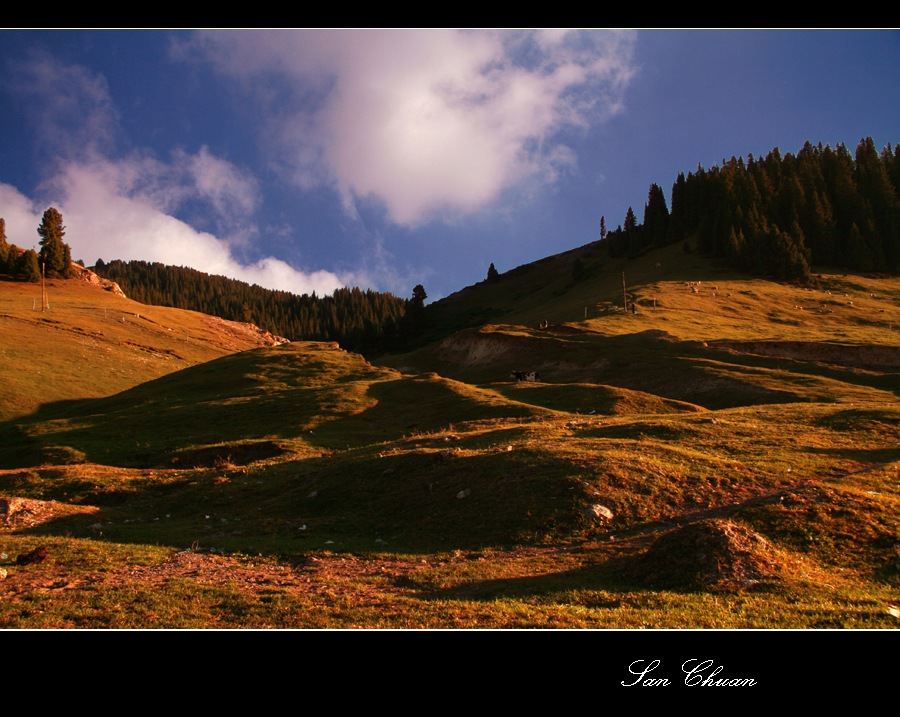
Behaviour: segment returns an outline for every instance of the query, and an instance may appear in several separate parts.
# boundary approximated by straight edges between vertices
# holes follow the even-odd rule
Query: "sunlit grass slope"
[[[402,370],[432,370],[456,379],[482,385],[508,381],[512,371],[538,371],[542,384],[597,384],[644,392],[658,397],[714,409],[733,406],[800,401],[896,400],[900,379],[900,282],[895,278],[822,274],[816,287],[803,287],[742,276],[673,246],[630,261],[607,259],[596,246],[589,246],[510,271],[495,282],[481,282],[437,303],[434,315],[451,325],[477,324],[436,338],[434,342],[405,354],[381,357],[380,362]],[[587,278],[577,282],[571,279],[571,264],[579,257],[589,269]],[[637,304],[637,313],[623,311],[623,272],[629,302]],[[575,409],[593,410],[586,391]],[[476,316],[491,317],[487,324],[476,321]],[[480,316],[474,307],[486,307]]]
[[[900,618],[900,492],[900,415],[896,328],[900,289],[896,279],[824,274],[814,290],[731,274],[680,248],[652,252],[631,262],[613,262],[589,246],[507,273],[498,282],[470,287],[442,304],[450,329],[414,352],[368,360],[323,341],[244,350],[210,318],[90,296],[72,286],[68,310],[51,303],[53,315],[5,303],[0,311],[0,357],[19,372],[46,359],[41,371],[68,371],[68,380],[41,394],[36,375],[3,395],[4,422],[0,424],[0,549],[11,557],[44,545],[50,557],[39,565],[2,564],[0,627],[219,627],[894,628]],[[713,517],[730,521],[766,541],[767,575],[724,587],[676,588],[648,584],[640,569],[657,537]],[[116,384],[76,375],[97,363],[93,349],[106,351],[105,368]],[[623,270],[637,314],[616,310]],[[510,371],[540,371],[540,382],[515,382]],[[0,287],[7,302],[27,299],[27,289]],[[574,283],[571,267],[581,257],[587,278]],[[14,512],[14,500],[34,501]]]
[[[495,282],[479,282],[433,304],[436,326],[456,329],[492,324],[528,326],[575,324],[606,335],[630,334],[651,329],[665,331],[682,340],[712,341],[725,340],[778,340],[900,345],[900,284],[896,277],[860,276],[820,269],[816,286],[805,287],[771,281],[726,269],[702,254],[684,252],[680,245],[649,251],[636,259],[611,259],[597,242],[507,271]],[[624,296],[638,304],[638,314],[622,312]],[[571,273],[577,259],[585,268],[584,277],[576,281]]]
[[[54,280],[46,282],[49,309],[41,312],[41,285],[37,284],[0,280],[0,419],[24,415],[49,402],[109,395],[178,370],[238,351],[265,345],[266,341],[260,332],[244,325],[227,322],[195,312],[144,305],[116,295],[80,280]]]

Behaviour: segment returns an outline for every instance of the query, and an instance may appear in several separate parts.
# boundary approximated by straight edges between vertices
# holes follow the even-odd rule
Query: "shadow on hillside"
[[[492,602],[505,599],[517,600],[535,598],[540,599],[542,604],[557,602],[561,604],[571,604],[573,591],[580,595],[580,603],[586,608],[619,608],[625,606],[628,597],[621,594],[648,591],[647,587],[638,585],[625,577],[642,549],[636,546],[630,555],[619,554],[588,565],[568,570],[528,576],[469,581],[452,587],[433,589],[408,579],[399,580],[404,587],[412,587],[420,590],[419,598],[427,601],[440,602],[450,600]]]
[[[406,357],[423,370],[427,366],[447,377],[473,384],[489,384],[509,380],[511,370],[539,371],[543,385],[585,384],[602,385],[643,392],[664,399],[686,402],[711,410],[765,404],[839,400],[846,395],[857,401],[864,390],[900,395],[900,384],[895,373],[838,366],[815,361],[759,356],[695,342],[675,340],[663,331],[646,331],[628,335],[605,336],[588,332],[560,336],[512,327],[510,331],[499,330],[466,332],[421,355]]]
[[[467,456],[453,441],[424,437],[406,452],[379,455],[376,448],[342,451],[323,456],[244,468],[234,465],[178,472],[146,470],[122,472],[112,469],[45,467],[0,475],[0,487],[21,496],[40,496],[49,516],[43,523],[19,527],[21,534],[63,536],[124,543],[168,545],[184,548],[196,543],[239,552],[253,549],[281,554],[317,549],[399,551],[442,550],[517,543],[526,529],[557,538],[572,532],[580,519],[567,460],[526,450],[502,450],[493,446],[498,441],[517,441],[523,428],[493,428],[493,435],[466,441],[466,449],[479,452]],[[78,515],[68,515],[70,507],[78,508]]]
[[[374,381],[383,371],[369,367],[360,359],[356,361],[334,351],[333,364],[318,355],[282,349],[242,352],[194,366],[104,398],[61,401],[42,405],[34,414],[0,424],[0,468],[15,468],[49,463],[48,449],[59,455],[59,448],[67,449],[70,456],[59,463],[91,462],[122,467],[161,467],[186,448],[197,449],[224,443],[239,444],[276,439],[310,438],[314,426],[353,411],[352,383],[366,377]],[[252,448],[236,445],[233,451],[245,453]]]
[[[30,416],[0,424],[0,468],[17,468],[52,463],[94,463],[122,467],[184,467],[213,465],[216,460],[248,463],[241,456],[268,458],[285,453],[278,441],[297,442],[316,450],[342,449],[402,438],[407,434],[435,431],[463,421],[508,418],[517,419],[547,414],[547,410],[503,398],[494,392],[446,380],[432,374],[391,379],[382,369],[352,368],[325,381],[281,365],[272,357],[253,363],[228,357],[103,398],[66,401],[46,404]],[[306,367],[307,374],[319,369]]]
[[[896,375],[790,359],[755,356],[673,339],[661,331],[614,337],[582,334],[566,340],[489,333],[468,338],[479,351],[487,341],[494,351],[475,367],[445,362],[440,369],[457,382],[432,374],[400,377],[343,352],[312,347],[248,352],[231,355],[157,379],[105,398],[62,401],[46,404],[32,415],[0,424],[0,468],[87,462],[123,467],[149,467],[210,465],[217,460],[241,462],[243,456],[275,457],[286,450],[277,443],[284,440],[314,451],[342,449],[402,438],[407,434],[441,430],[469,420],[534,418],[553,410],[578,409],[603,413],[612,399],[601,394],[600,386],[613,386],[714,410],[753,405],[869,399],[880,400],[900,394]],[[508,381],[511,359],[525,355],[530,366],[539,366],[543,383],[529,391],[511,384],[492,390],[491,382]],[[584,382],[599,387],[585,397]],[[852,431],[853,415],[848,413],[847,429]]]
[[[867,470],[871,467],[875,467],[900,461],[900,451],[896,448],[870,449],[846,448],[827,448],[811,446],[803,449],[805,453],[832,456],[836,458],[856,461],[865,464]],[[846,472],[840,471],[839,478],[846,476]],[[852,471],[849,475],[853,475]]]

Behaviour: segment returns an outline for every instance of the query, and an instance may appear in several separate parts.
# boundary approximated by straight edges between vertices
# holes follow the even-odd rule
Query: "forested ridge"
[[[651,185],[641,225],[630,207],[623,225],[607,233],[601,219],[601,239],[606,241],[610,256],[635,256],[649,248],[684,241],[686,249],[709,253],[741,271],[786,280],[809,281],[814,265],[861,271],[900,273],[900,147],[886,146],[879,154],[871,138],[861,139],[854,156],[842,143],[834,147],[806,143],[795,155],[774,149],[763,159],[733,157],[722,165],[678,175],[671,192],[671,213],[659,185]]]
[[[718,166],[679,174],[671,189],[671,212],[663,191],[657,183],[651,184],[641,223],[630,207],[623,225],[607,232],[605,217],[600,220],[601,243],[612,257],[635,257],[655,247],[681,242],[685,250],[703,252],[741,271],[780,280],[812,282],[814,266],[863,272],[900,273],[900,146],[877,150],[871,137],[860,141],[853,155],[842,143],[834,147],[806,143],[795,155],[774,149],[763,158],[733,157]],[[232,320],[252,322],[264,329],[293,340],[332,340],[351,350],[368,353],[403,349],[438,320],[424,305],[425,291],[421,285],[414,288],[412,300],[360,288],[339,288],[331,296],[297,295],[191,269],[141,261],[98,261],[95,270],[101,276],[117,282],[130,298],[146,303],[194,310]],[[40,281],[40,261],[45,263],[49,275],[64,276],[69,254],[61,215],[51,206],[38,230],[42,246],[41,254],[6,243],[4,219],[0,218],[0,273],[24,280]],[[491,264],[487,280],[497,282],[502,277]]]
[[[98,260],[95,270],[98,275],[116,282],[129,297],[142,303],[194,310],[232,320],[250,322],[275,334],[294,340],[332,340],[351,350],[366,351],[384,349],[390,346],[404,329],[404,319],[409,301],[390,294],[356,288],[340,288],[330,296],[298,295],[283,291],[271,290],[222,276],[212,275],[192,269],[142,261],[115,261],[107,263]]]

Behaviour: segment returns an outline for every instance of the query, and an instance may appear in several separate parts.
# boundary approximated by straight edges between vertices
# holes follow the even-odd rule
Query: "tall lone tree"
[[[40,258],[47,276],[62,278],[68,278],[71,274],[71,252],[69,246],[61,240],[65,235],[65,228],[62,222],[62,216],[56,208],[50,207],[44,212],[41,224],[36,231],[41,237],[40,243],[41,247]]]
[[[415,310],[420,310],[424,308],[424,303],[427,298],[427,294],[422,284],[419,284],[414,287],[411,303],[411,307]]]

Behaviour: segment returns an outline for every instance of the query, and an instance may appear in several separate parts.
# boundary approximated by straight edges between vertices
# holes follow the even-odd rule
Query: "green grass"
[[[0,322],[0,355],[13,378],[0,393],[0,563],[0,626],[10,628],[792,628],[896,628],[899,584],[900,413],[894,320],[900,292],[896,278],[824,276],[817,292],[722,272],[694,255],[658,251],[628,264],[609,261],[589,246],[506,274],[498,284],[474,286],[449,299],[460,327],[477,315],[504,322],[464,329],[404,355],[367,359],[321,342],[259,348],[202,315],[137,305],[71,281],[57,283],[51,316],[30,310],[29,286],[0,281]],[[634,567],[660,534],[712,514],[749,528],[771,544],[778,574],[757,585],[674,590],[637,584]],[[635,316],[613,311],[582,319],[587,298],[599,314],[613,299],[623,270],[642,310]],[[43,544],[50,554],[42,564],[18,565],[14,558]],[[588,268],[588,280],[572,284],[570,265],[578,255]],[[541,383],[515,383],[511,370],[540,370]],[[595,504],[612,511],[611,521],[590,515]],[[44,373],[61,378],[43,389]],[[683,282],[703,281],[696,294]]]

